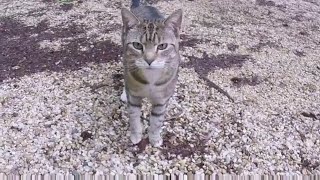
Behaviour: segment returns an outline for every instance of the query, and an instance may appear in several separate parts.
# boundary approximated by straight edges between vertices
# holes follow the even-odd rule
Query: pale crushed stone
[[[207,140],[207,152],[203,157],[196,153],[193,157],[166,159],[160,150],[148,145],[144,152],[135,157],[132,152],[136,149],[128,145],[127,118],[124,105],[119,101],[120,90],[114,89],[112,75],[121,72],[121,63],[91,64],[77,71],[67,72],[43,72],[20,78],[7,80],[0,85],[0,143],[0,172],[62,172],[76,169],[81,172],[87,171],[127,173],[132,172],[158,173],[162,172],[189,171],[225,173],[231,163],[236,172],[246,174],[255,173],[285,172],[294,174],[307,173],[320,173],[320,165],[312,172],[301,168],[301,152],[310,163],[315,164],[320,162],[320,120],[302,117],[300,112],[312,112],[319,115],[320,103],[319,80],[320,74],[316,67],[319,63],[319,51],[315,42],[319,37],[319,31],[309,31],[312,25],[319,25],[319,6],[303,1],[275,1],[277,5],[287,5],[286,12],[282,12],[275,7],[256,6],[254,1],[220,1],[216,0],[195,4],[191,1],[178,1],[160,2],[156,5],[170,12],[183,4],[185,15],[183,33],[195,37],[212,39],[223,43],[218,47],[208,44],[201,43],[195,48],[186,48],[181,54],[201,56],[203,50],[210,54],[230,53],[225,45],[231,42],[240,46],[236,53],[243,54],[250,54],[255,61],[245,63],[242,68],[220,69],[210,73],[207,77],[224,88],[235,100],[234,105],[225,97],[207,86],[192,69],[181,69],[177,91],[170,104],[168,118],[174,116],[183,108],[183,115],[177,118],[172,129],[168,120],[165,124],[165,132],[175,134],[176,138],[184,140],[196,140],[197,135]],[[51,26],[64,25],[71,21],[86,26],[88,35],[97,35],[95,41],[109,39],[119,44],[121,35],[117,30],[107,34],[100,34],[100,28],[115,23],[120,24],[119,10],[114,3],[89,0],[60,15],[57,5],[48,6],[42,2],[17,0],[12,3],[4,1],[0,4],[1,16],[13,16],[28,25],[35,25],[43,19],[48,19]],[[229,79],[235,76],[249,77],[256,74],[263,79],[261,84],[254,86],[233,87]],[[279,48],[262,47],[261,52],[251,52],[247,49],[261,42],[258,36],[264,35],[264,40],[282,44]],[[46,14],[39,17],[28,17],[23,14],[40,8],[46,8]],[[307,55],[298,59],[291,51],[298,48],[305,51]],[[290,18],[298,14],[302,14],[310,21],[296,22]],[[89,130],[94,137],[83,142],[80,133]],[[307,30],[311,34],[307,37],[295,36],[300,30]],[[281,27],[281,21],[276,19],[290,20],[290,28]],[[107,17],[111,14],[116,17],[114,22],[99,20]],[[213,27],[203,27],[202,20],[213,23]],[[104,84],[93,92],[89,85]],[[267,17],[268,10],[273,11],[274,19]],[[181,101],[178,95],[185,95],[185,100]],[[89,12],[84,18],[78,19],[79,16]],[[203,169],[199,168],[198,163],[203,163]],[[129,2],[121,1],[125,7]],[[216,15],[208,17],[212,12]],[[189,60],[184,56],[183,61]],[[136,162],[140,162],[135,168]]]

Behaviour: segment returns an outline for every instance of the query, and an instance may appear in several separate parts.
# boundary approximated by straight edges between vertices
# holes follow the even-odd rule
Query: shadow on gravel
[[[207,153],[208,153],[206,149],[207,147],[207,141],[206,139],[202,139],[199,137],[197,137],[198,141],[189,141],[180,139],[172,133],[168,132],[164,134],[163,140],[163,144],[161,148],[161,151],[164,156],[167,160],[171,160],[177,158],[175,157],[179,156],[183,158],[187,157],[191,157],[195,155],[203,155]],[[148,138],[144,138],[137,144],[138,150],[136,153],[139,154],[144,152],[148,144],[150,144]]]
[[[70,24],[65,27],[50,27],[47,21],[40,22],[36,27],[32,26],[27,26],[11,18],[0,18],[0,82],[8,78],[19,77],[30,74],[49,70],[50,71],[55,71],[76,70],[90,62],[102,63],[105,62],[116,61],[120,59],[121,50],[120,46],[110,41],[98,42],[91,42],[85,35],[85,29],[82,27],[74,24]],[[44,41],[49,42],[55,41],[61,38],[67,38],[62,41],[61,48],[50,50],[53,48],[41,48],[40,43]],[[79,35],[84,35],[80,37]]]
[[[207,153],[206,148],[206,144],[207,144],[206,140],[198,138],[198,141],[191,141],[181,140],[178,138],[172,133],[167,132],[163,138],[164,141],[163,144],[162,152],[166,159],[171,160],[177,157],[177,156],[181,156],[182,158],[189,157],[190,157],[196,154],[198,155],[202,155]]]
[[[185,49],[186,47],[190,47],[194,48],[199,44],[205,43],[209,43],[211,41],[208,39],[202,39],[194,38],[194,37],[183,34],[180,35],[181,41],[179,46],[182,48],[180,49]]]
[[[276,5],[275,2],[266,0],[256,0],[256,4],[260,6],[275,6]]]
[[[207,76],[209,72],[210,72],[217,69],[221,69],[237,67],[242,67],[243,63],[250,59],[250,56],[248,55],[227,54],[220,54],[216,56],[210,56],[205,52],[204,52],[201,58],[200,58],[193,56],[189,56],[187,57],[190,61],[181,65],[183,66],[181,67],[194,68],[197,73],[200,74]]]
[[[251,57],[248,55],[228,54],[222,54],[215,56],[210,56],[205,52],[203,52],[203,54],[201,58],[200,58],[193,56],[187,56],[187,57],[190,61],[182,64],[182,67],[190,68],[194,68],[196,73],[203,79],[206,81],[209,87],[217,87],[213,83],[208,80],[207,77],[208,73],[213,71],[217,69],[222,69],[238,67],[242,67],[243,63],[247,61],[247,60],[251,60]]]
[[[259,85],[262,81],[262,80],[259,76],[255,75],[251,77],[234,77],[230,79],[234,86],[235,85],[237,87],[246,86],[244,85],[254,86]]]

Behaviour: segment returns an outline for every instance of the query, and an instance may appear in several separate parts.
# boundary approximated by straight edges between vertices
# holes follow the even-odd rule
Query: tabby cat
[[[180,32],[182,19],[182,10],[180,9],[172,13],[169,17],[165,18],[155,7],[140,5],[140,0],[132,0],[131,11],[125,8],[121,10],[123,24],[122,35],[124,73],[124,79],[125,85],[121,96],[121,100],[127,102],[130,129],[130,139],[133,144],[139,143],[143,136],[143,125],[140,118],[141,114],[142,99],[146,98],[151,102],[152,106],[148,131],[149,142],[154,146],[158,147],[162,145],[161,131],[168,102],[175,90],[178,74],[180,60],[179,47]]]

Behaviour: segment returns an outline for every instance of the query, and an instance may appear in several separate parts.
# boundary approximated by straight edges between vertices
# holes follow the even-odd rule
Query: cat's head
[[[167,65],[179,61],[179,32],[181,28],[182,16],[182,10],[178,10],[173,13],[168,17],[164,19],[148,20],[144,19],[140,19],[131,12],[125,8],[121,11],[123,23],[122,42],[124,47],[124,51],[125,59],[129,64],[134,64],[136,67],[141,68],[151,69],[158,68],[163,68]]]

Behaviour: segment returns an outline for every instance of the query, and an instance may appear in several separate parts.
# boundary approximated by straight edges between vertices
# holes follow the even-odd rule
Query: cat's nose
[[[155,54],[153,53],[146,53],[144,58],[146,62],[150,65],[151,65],[151,64],[155,59]]]
[[[154,60],[155,59],[145,59],[146,63],[147,62],[150,66]]]

